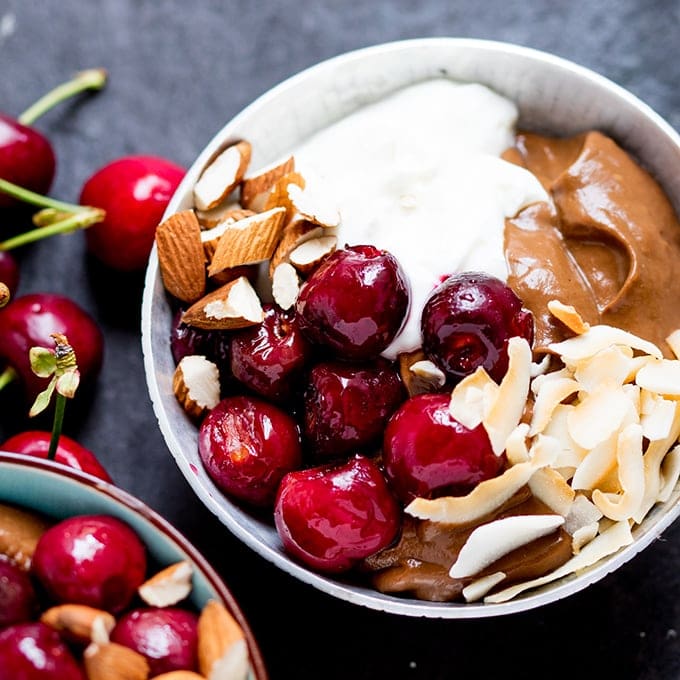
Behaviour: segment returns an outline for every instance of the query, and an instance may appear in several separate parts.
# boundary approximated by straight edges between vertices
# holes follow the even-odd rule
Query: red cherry
[[[184,169],[162,158],[146,156],[131,156],[116,159],[95,172],[86,182],[81,192],[80,203],[106,210],[105,220],[85,230],[88,250],[109,267],[123,271],[133,271],[145,268],[154,242],[155,230],[161,219],[169,201],[186,173]]]
[[[399,508],[376,464],[362,456],[358,455],[342,465],[320,467],[288,473],[282,480],[275,506],[275,521],[277,530],[286,550],[312,568],[331,573],[341,572],[350,568],[358,561],[388,546],[396,535],[400,524]]]
[[[151,677],[177,670],[195,670],[197,663],[197,633],[198,617],[189,610],[170,608],[147,608],[135,609],[127,613],[120,618],[111,634],[112,641],[130,648],[145,656],[149,663]]]
[[[65,519],[45,531],[37,543],[32,562],[33,572],[50,596],[58,602],[83,604],[118,613],[128,605],[145,578],[146,566],[146,549],[134,531],[122,521],[108,515],[81,515]]]
[[[64,434],[60,436],[55,457],[55,461],[62,464],[98,477],[106,482],[112,482],[111,478],[92,452]],[[9,438],[0,446],[2,450],[34,456],[47,459],[51,436],[51,432],[41,431],[24,431]]]
[[[304,429],[305,437],[315,455],[321,459],[339,458],[360,451],[366,452],[370,447],[378,445],[388,419],[406,396],[402,382],[396,370],[385,361],[369,365],[355,365],[338,362],[325,362],[317,365],[310,371],[307,388],[304,397]]]
[[[10,625],[30,620],[35,613],[37,602],[34,589],[28,574],[13,563],[5,559],[0,559],[0,629]]]
[[[44,194],[49,191],[55,174],[56,160],[51,144],[44,136],[31,127],[22,124],[8,116],[0,114],[0,178],[40,194]],[[5,207],[17,203],[15,199],[0,192],[0,207]]]
[[[222,491],[254,505],[269,506],[273,504],[279,483],[286,473],[299,467],[301,463],[301,448],[299,431],[296,422],[286,413],[273,405],[258,398],[244,397],[226,397],[207,415],[200,428],[198,442],[199,453],[207,472]]]
[[[425,305],[422,315],[423,348],[433,362],[452,378],[458,380],[472,373],[481,365],[495,381],[500,382],[505,374],[508,366],[507,345],[509,338],[516,336],[524,337],[531,345],[533,341],[533,315],[522,307],[522,302],[510,288],[497,278],[484,273],[465,272],[450,276],[436,289]]]
[[[392,254],[363,244],[336,251],[321,264],[302,286],[296,305],[300,327],[312,342],[329,347],[340,359],[361,360],[377,357],[390,343],[402,326],[409,304],[409,286],[405,273]]]
[[[0,677],[13,680],[85,680],[85,675],[57,632],[43,623],[24,623],[9,627],[0,632]]]
[[[383,461],[388,479],[397,496],[406,504],[416,497],[432,498],[447,495],[462,495],[468,493],[480,482],[498,475],[503,469],[506,458],[494,454],[486,432],[481,424],[473,430],[469,430],[452,417],[449,410],[450,396],[445,394],[421,394],[407,400],[390,419],[384,434]]]
[[[37,293],[16,298],[8,305],[0,311],[0,357],[6,360],[20,375],[28,397],[31,402],[47,385],[47,381],[34,375],[29,364],[29,349],[34,346],[54,348],[54,341],[50,336],[54,333],[61,333],[65,335],[76,352],[79,369],[84,380],[91,380],[95,378],[101,366],[103,350],[103,337],[93,318],[74,302],[68,298],[58,295]]]
[[[8,288],[13,297],[18,286],[20,274],[19,266],[16,260],[9,252],[0,250],[0,282],[4,283]]]

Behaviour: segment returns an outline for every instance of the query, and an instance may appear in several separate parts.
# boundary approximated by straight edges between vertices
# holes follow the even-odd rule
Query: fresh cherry
[[[256,326],[246,328],[233,334],[230,346],[231,362],[231,371],[235,378],[260,395],[277,402],[284,402],[290,399],[300,385],[302,371],[311,354],[311,347],[299,329],[294,313],[283,311],[273,305],[264,305],[264,321]]]
[[[27,573],[9,560],[0,559],[0,629],[13,624],[29,621],[33,616],[36,610],[37,602],[35,591],[32,583]]]
[[[13,367],[21,378],[28,397],[31,402],[46,386],[46,381],[38,377],[32,372],[29,361],[29,351],[31,347],[38,346],[50,348],[54,347],[53,333],[62,333],[67,337],[77,356],[78,364],[83,380],[94,380],[101,366],[103,350],[103,338],[101,332],[92,317],[73,301],[61,295],[36,293],[15,298],[9,305],[0,310],[0,357]]]
[[[312,568],[331,573],[346,571],[358,561],[384,548],[391,543],[399,530],[400,516],[398,505],[377,465],[367,458],[358,455],[344,464],[307,469],[289,473],[282,479],[275,507],[275,522],[278,533],[286,550]]]
[[[56,631],[45,624],[39,623],[24,623],[11,626],[0,632],[0,677],[9,680],[85,680],[85,676],[75,659]]]
[[[103,221],[90,227],[86,232],[87,249],[110,268],[123,271],[133,271],[145,268],[154,242],[155,230],[161,219],[169,201],[186,173],[184,169],[162,158],[147,156],[129,156],[114,160],[97,171],[86,181],[80,196],[81,204],[103,209],[107,213]]]
[[[405,389],[397,372],[387,361],[366,365],[355,365],[338,362],[326,362],[316,365],[309,373],[308,384],[304,397],[304,430],[305,438],[315,456],[325,460],[342,457],[354,452],[365,451],[378,444],[388,419],[406,397]]]
[[[173,318],[170,341],[171,350],[175,364],[179,363],[184,356],[193,355],[202,355],[217,365],[221,372],[229,372],[230,356],[229,349],[231,335],[228,331],[210,330],[201,329],[186,325],[181,320],[184,310],[178,309]]]
[[[20,273],[19,266],[16,260],[9,252],[0,250],[0,282],[5,284],[9,290],[11,296],[14,296],[18,287]]]
[[[339,358],[353,360],[369,359],[378,356],[390,343],[402,326],[409,306],[409,285],[405,273],[392,254],[368,245],[360,245],[338,250],[325,260],[303,285],[296,304],[300,327],[312,342],[329,347]]]
[[[472,373],[481,365],[497,383],[504,377],[508,365],[507,344],[512,336],[521,336],[532,344],[534,330],[532,313],[522,308],[522,302],[508,286],[498,279],[485,273],[466,272],[453,275],[444,281],[434,292],[425,305],[422,315],[423,348],[431,360],[456,381]]]
[[[64,434],[59,436],[59,442],[54,460],[59,463],[95,476],[107,482],[112,482],[111,478],[92,452]],[[48,457],[49,446],[52,433],[44,431],[25,431],[12,436],[0,445],[1,450],[18,453],[44,458]]]
[[[195,670],[197,665],[197,631],[198,617],[192,612],[177,608],[147,608],[135,609],[123,615],[118,621],[111,634],[111,641],[131,648],[146,657],[150,668],[150,677],[179,670]]]
[[[121,611],[129,604],[145,577],[146,567],[146,549],[136,534],[125,522],[108,515],[80,515],[65,519],[46,530],[37,543],[32,562],[32,571],[51,597],[59,602],[84,604],[116,613]]]
[[[301,449],[300,436],[297,424],[290,416],[275,406],[258,398],[236,396],[224,399],[207,415],[200,427],[198,439],[199,454],[208,473],[219,488],[226,493],[254,505],[272,506],[280,480],[286,473],[299,467],[301,463]]]
[[[390,419],[384,434],[383,461],[386,474],[395,493],[405,504],[417,497],[431,498],[448,495],[464,495],[473,489],[478,483],[498,475],[505,465],[505,455],[495,456],[485,429],[481,424],[471,431],[454,419],[449,410],[450,396],[446,394],[421,394],[407,400]]]

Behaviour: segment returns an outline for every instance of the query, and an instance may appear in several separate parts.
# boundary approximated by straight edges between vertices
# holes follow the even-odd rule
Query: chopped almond
[[[267,195],[276,182],[282,177],[294,171],[295,167],[294,158],[292,156],[281,162],[260,171],[257,174],[244,178],[241,184],[241,202],[244,207],[257,211],[263,209],[265,200]]]
[[[157,607],[166,607],[174,605],[183,600],[190,594],[192,587],[192,566],[186,561],[180,561],[165,568],[143,583],[138,589],[139,594],[143,601],[150,606]]]
[[[244,176],[251,158],[251,145],[245,141],[241,141],[226,148],[213,159],[203,171],[193,189],[194,202],[197,209],[204,211],[212,209],[224,200],[239,184]]]
[[[200,614],[198,625],[198,659],[200,672],[209,680],[245,680],[248,674],[249,664],[247,647],[243,631],[239,624],[223,605],[215,600],[210,600]]]
[[[300,279],[294,267],[288,263],[283,262],[278,265],[273,272],[272,283],[272,295],[276,303],[284,310],[290,309],[296,302],[300,289]]]
[[[316,238],[306,241],[293,250],[289,255],[290,263],[302,274],[308,274],[317,268],[322,261],[335,251],[337,244],[337,238],[334,236],[327,236]]]

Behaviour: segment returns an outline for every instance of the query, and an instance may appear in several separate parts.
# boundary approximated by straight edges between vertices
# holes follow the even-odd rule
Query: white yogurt
[[[502,160],[499,155],[513,144],[517,112],[515,104],[479,84],[459,84],[442,78],[410,86],[375,104],[367,106],[319,132],[295,151],[296,166],[305,177],[317,176],[323,181],[324,193],[336,203],[340,211],[339,245],[373,244],[394,254],[408,275],[411,286],[411,307],[406,323],[384,355],[394,360],[398,353],[416,349],[421,346],[420,316],[428,296],[445,275],[466,270],[484,271],[506,280],[507,272],[503,249],[504,220],[531,203],[550,200],[536,178],[530,172]]]

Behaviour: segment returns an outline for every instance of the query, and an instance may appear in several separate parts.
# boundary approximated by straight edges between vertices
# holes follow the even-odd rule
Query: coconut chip
[[[657,362],[652,362],[648,363],[637,372],[636,383],[641,387],[659,394],[676,398],[680,398],[680,361],[674,360],[663,359]]]
[[[557,300],[552,300],[547,303],[548,310],[569,329],[575,333],[580,335],[586,332],[590,329],[590,324],[584,321],[573,306],[565,304]]]
[[[471,602],[479,600],[484,597],[487,593],[506,578],[506,573],[499,571],[480,578],[471,583],[462,590],[463,596],[467,602]]]

